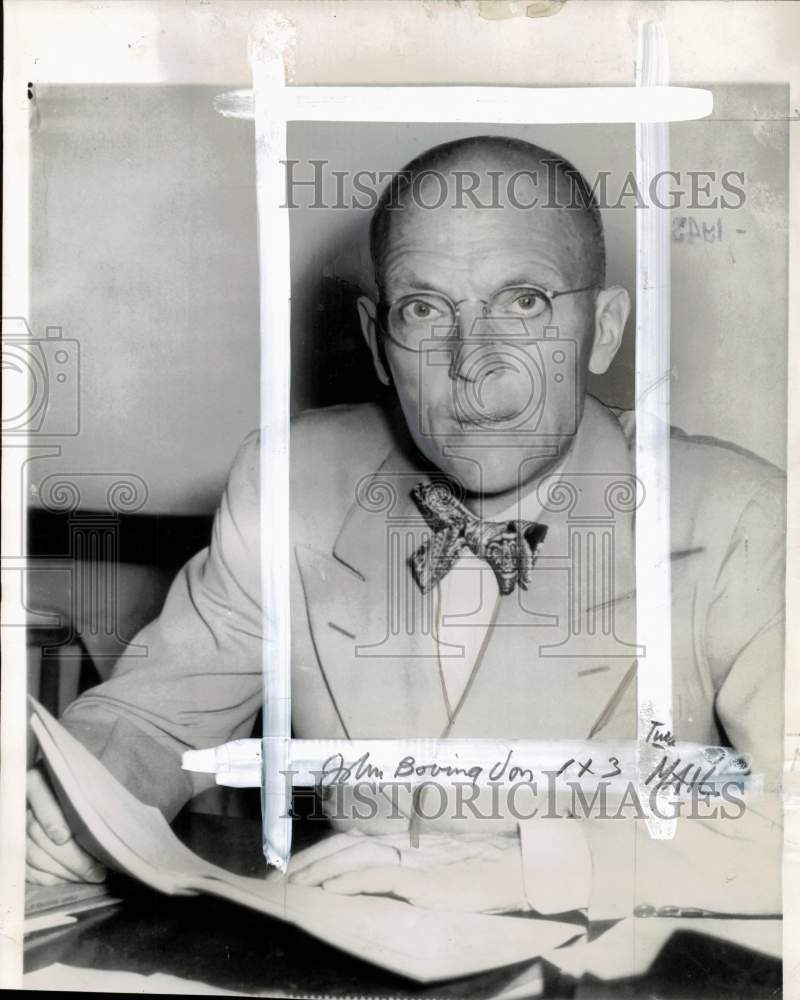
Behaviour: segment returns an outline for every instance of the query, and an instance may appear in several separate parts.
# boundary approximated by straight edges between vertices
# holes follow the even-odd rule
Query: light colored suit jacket
[[[574,444],[557,483],[543,482],[538,496],[548,530],[529,588],[503,598],[471,686],[450,726],[436,663],[437,643],[430,605],[413,583],[406,560],[428,530],[409,496],[414,484],[429,477],[395,423],[376,405],[335,407],[302,415],[294,423],[292,445],[292,682],[294,734],[304,738],[479,737],[544,739],[633,738],[636,732],[636,676],[648,663],[635,647],[634,507],[642,500],[634,479],[631,414],[617,415],[590,397]],[[733,746],[753,754],[758,768],[779,774],[782,755],[782,721],[785,483],[780,470],[731,446],[674,432],[671,443],[674,733],[678,740],[719,743],[721,726]],[[210,546],[191,560],[175,580],[160,617],[135,638],[149,656],[120,660],[110,680],[86,693],[66,711],[64,722],[135,794],[172,816],[207,780],[180,770],[180,752],[249,735],[261,700],[261,610],[259,568],[258,439],[251,435],[236,458],[217,516]],[[579,572],[588,557],[595,560],[596,573]],[[598,859],[608,837],[596,836]]]

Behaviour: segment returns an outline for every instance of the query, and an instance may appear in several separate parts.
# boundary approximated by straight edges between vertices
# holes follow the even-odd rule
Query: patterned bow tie
[[[516,584],[527,590],[538,550],[547,533],[547,525],[524,520],[500,522],[482,521],[457,500],[447,486],[441,483],[420,484],[412,488],[411,495],[433,533],[413,554],[410,561],[413,575],[422,592],[426,593],[448,573],[465,548],[486,561],[495,573],[501,595],[511,594]]]

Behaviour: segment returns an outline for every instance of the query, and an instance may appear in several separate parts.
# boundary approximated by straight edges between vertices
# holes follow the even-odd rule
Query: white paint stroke
[[[343,767],[336,782],[347,785],[400,780],[415,784],[430,780],[443,784],[464,781],[464,772],[479,767],[482,774],[473,776],[476,784],[526,782],[529,772],[536,778],[559,775],[564,783],[577,780],[582,788],[591,790],[601,785],[611,791],[623,791],[639,776],[638,742],[631,740],[553,740],[433,739],[290,740],[289,746],[289,769],[294,787],[308,787],[319,783],[322,775]],[[724,747],[682,742],[671,745],[654,743],[655,759],[648,786],[679,781],[709,788],[716,782],[735,780],[753,784],[750,756]],[[269,739],[244,739],[202,750],[185,751],[182,756],[182,770],[215,775],[217,784],[236,787],[258,787],[261,783],[264,756],[269,752]],[[410,757],[421,771],[405,774],[411,765],[400,768],[401,761]]]
[[[358,87],[286,86],[271,108],[273,118],[283,117],[286,121],[538,124],[656,122],[697,120],[707,116],[713,109],[712,92],[702,88],[658,86],[640,87],[576,87],[572,88],[435,86]],[[226,117],[251,119],[255,116],[253,90],[239,90],[220,94],[214,101],[215,109]]]
[[[291,719],[290,658],[289,437],[290,359],[290,229],[286,195],[286,174],[281,162],[286,160],[286,121],[274,113],[284,88],[284,64],[280,53],[257,47],[252,53],[255,111],[260,298],[261,404],[260,490],[262,620],[263,734],[271,738],[262,762],[262,828],[263,850],[268,863],[285,872],[291,851],[291,821],[287,816],[282,772],[288,768]]]
[[[636,208],[636,359],[635,392],[636,437],[636,475],[644,485],[645,499],[635,514],[637,644],[646,650],[639,660],[637,679],[638,731],[641,782],[653,767],[653,748],[645,741],[652,721],[658,719],[667,729],[672,729],[672,693],[670,483],[670,213],[653,208]],[[669,169],[669,136],[666,122],[641,122],[636,125],[636,182],[643,191],[655,175]],[[639,58],[636,83],[645,89],[668,80],[667,44],[661,25],[654,20],[639,26]],[[650,815],[647,825],[651,836],[660,839],[672,839],[677,823]]]

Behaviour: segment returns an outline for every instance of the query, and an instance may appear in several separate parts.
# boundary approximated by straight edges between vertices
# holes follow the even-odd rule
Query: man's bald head
[[[549,232],[557,232],[563,250],[573,262],[576,270],[587,282],[602,284],[605,277],[605,249],[601,216],[594,194],[582,174],[566,158],[515,137],[476,136],[444,143],[422,153],[394,176],[382,195],[372,219],[370,230],[371,252],[379,288],[383,288],[384,257],[397,231],[407,224],[412,213],[450,211],[506,212],[525,213],[532,231],[541,226],[542,212],[549,213],[548,223],[557,220],[558,227],[547,226]]]

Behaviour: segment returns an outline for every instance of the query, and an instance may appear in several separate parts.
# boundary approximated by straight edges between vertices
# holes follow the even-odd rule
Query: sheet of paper
[[[40,914],[34,917],[26,918],[24,925],[24,933],[27,935],[42,931],[77,923],[77,917],[61,912],[52,913]]]
[[[143,975],[130,972],[87,969],[56,963],[23,976],[23,989],[54,991],[85,991],[101,993],[167,994],[221,995],[226,996],[269,996],[281,999],[289,995],[271,989],[269,993],[241,993],[224,989],[201,982],[164,974]]]
[[[33,702],[32,724],[58,789],[63,806],[72,812],[73,829],[83,829],[95,850],[107,863],[166,893],[208,892],[294,924],[335,946],[399,974],[426,982],[463,976],[532,959],[580,935],[575,925],[547,920],[421,909],[396,900],[377,896],[335,896],[322,889],[292,884],[276,873],[262,879],[237,876],[203,860],[181,844],[159,811],[142,803],[121,786],[107,769],[38,704]]]
[[[29,883],[26,887],[25,909],[26,917],[49,911],[58,910],[68,911],[74,908],[76,904],[89,900],[107,896],[108,890],[104,884],[70,883],[63,883],[56,885],[38,885]]]

